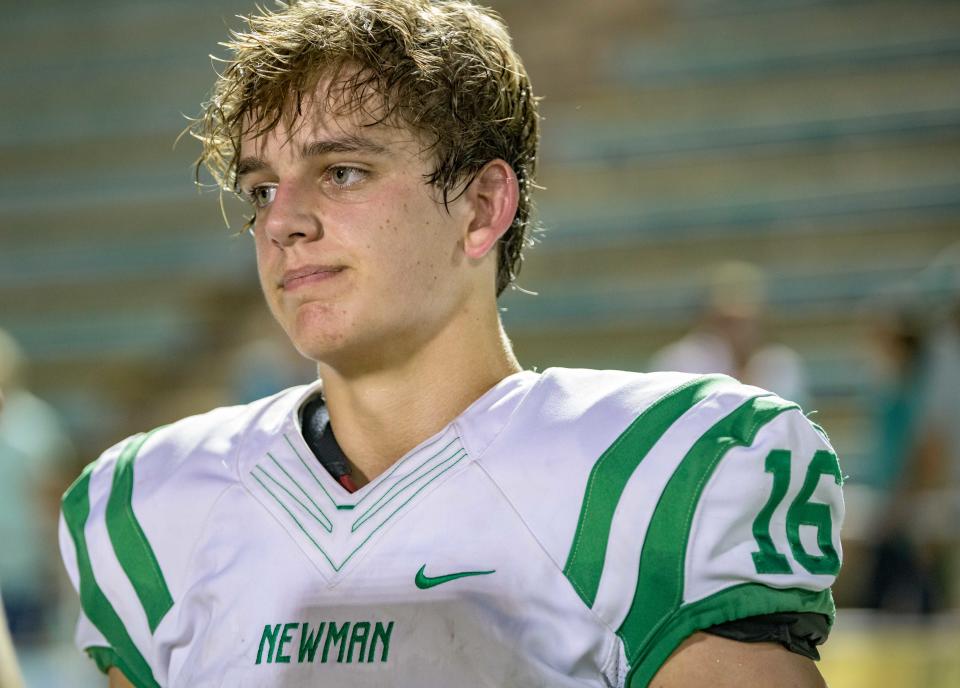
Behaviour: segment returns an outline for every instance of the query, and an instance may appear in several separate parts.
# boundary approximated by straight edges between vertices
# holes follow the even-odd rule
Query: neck
[[[494,304],[477,327],[477,314],[465,313],[400,361],[351,369],[319,363],[318,368],[331,421],[339,443],[354,468],[354,478],[359,486],[373,479],[416,446],[441,430],[477,399],[506,377],[521,370],[503,330]]]

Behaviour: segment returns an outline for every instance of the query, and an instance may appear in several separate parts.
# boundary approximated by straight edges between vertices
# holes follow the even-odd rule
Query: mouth
[[[334,278],[346,268],[342,266],[317,265],[312,265],[286,271],[277,285],[286,292],[290,292],[306,285],[326,281]]]

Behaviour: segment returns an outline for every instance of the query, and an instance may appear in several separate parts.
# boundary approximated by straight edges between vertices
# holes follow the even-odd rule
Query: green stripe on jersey
[[[625,688],[645,688],[672,653],[686,638],[698,631],[719,624],[745,617],[784,612],[809,612],[825,614],[832,622],[835,610],[830,590],[813,591],[797,588],[776,589],[755,583],[746,583],[725,589],[694,603],[682,607],[651,643],[643,662],[636,665],[628,672]]]
[[[79,595],[84,613],[110,644],[117,656],[123,659],[122,671],[136,688],[159,688],[150,668],[128,634],[119,616],[98,585],[93,573],[85,535],[85,526],[90,512],[89,493],[90,474],[94,464],[90,464],[64,495],[62,505],[64,520],[75,546],[79,579]]]
[[[106,507],[106,524],[112,546],[119,562],[130,581],[145,611],[151,633],[153,633],[165,615],[174,604],[157,559],[134,513],[132,506],[134,475],[134,460],[145,442],[155,430],[132,439],[123,450],[116,463],[111,491]]]
[[[640,414],[596,462],[589,476],[575,534],[563,573],[588,607],[592,607],[596,597],[607,549],[612,521],[620,498],[630,478],[640,463],[671,425],[692,407],[708,396],[725,387],[738,387],[739,383],[723,374],[697,378],[669,392]]]
[[[751,398],[711,427],[691,448],[671,477],[662,493],[647,530],[641,553],[639,576],[631,608],[617,632],[623,640],[629,662],[633,668],[647,665],[647,656],[655,636],[671,625],[680,608],[684,586],[684,572],[690,527],[703,489],[719,463],[728,451],[738,446],[750,446],[760,429],[782,413],[800,407],[771,395]]]

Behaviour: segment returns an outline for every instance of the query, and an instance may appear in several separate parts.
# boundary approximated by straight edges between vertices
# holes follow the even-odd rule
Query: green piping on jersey
[[[426,451],[448,437],[447,432],[442,434],[418,448],[416,448],[392,466],[380,479],[381,484],[389,483],[395,474],[403,467],[416,458],[423,455]],[[375,491],[367,491],[367,493],[361,496],[356,503],[358,509]],[[442,449],[432,455],[431,458],[434,458],[444,451],[455,441],[460,438],[457,438],[449,443]]]
[[[416,468],[416,472],[396,482],[367,509],[354,523],[351,528],[351,532],[355,532],[365,523],[371,519],[391,502],[408,490],[414,487],[422,480],[428,477],[432,473],[452,462],[456,462],[467,454],[461,446],[456,452],[436,463],[427,470],[420,472],[423,467],[437,456],[435,455]]]
[[[423,470],[427,465],[450,448],[454,443],[459,445],[451,456],[463,451],[459,444],[459,438],[455,437],[442,448],[423,461],[406,476],[399,480],[393,481],[389,488],[381,495],[360,515],[353,525],[352,530],[356,530],[367,520],[376,514],[384,500],[388,502],[395,496],[394,492],[398,490],[402,491],[399,486],[407,482],[408,486],[428,474],[440,463],[450,458],[443,459],[429,469]],[[380,484],[385,484],[396,473],[394,469]],[[373,492],[369,492],[357,503],[358,507]],[[412,455],[405,460],[410,461]]]
[[[342,505],[338,503],[326,489],[318,476],[313,471],[285,433],[283,436],[287,444],[313,479],[317,485],[335,508],[340,509]]]
[[[335,563],[331,557],[319,542],[313,537],[294,514],[272,490],[251,470],[250,475],[281,508],[290,518],[298,529],[319,552],[335,572],[339,572],[368,541],[387,523],[413,499],[436,480],[459,464],[466,458],[466,454],[458,452],[458,456],[451,463],[449,459],[436,467],[442,467],[442,469],[424,482],[402,503],[371,530],[362,541],[355,546],[339,564]]]
[[[702,491],[718,464],[728,451],[738,446],[750,446],[760,429],[782,413],[799,407],[772,395],[752,398],[716,423],[695,443],[674,472],[662,493],[647,530],[641,553],[641,562],[636,590],[629,612],[617,632],[624,642],[627,657],[632,667],[644,666],[646,671],[656,671],[659,665],[649,668],[646,656],[654,639],[671,620],[681,607],[684,585],[684,570],[690,529]]]
[[[295,495],[275,477],[268,471],[258,464],[251,471],[251,475],[254,475],[254,471],[258,471],[278,487],[284,492],[330,534],[333,528],[333,523],[312,499],[307,494],[307,498],[316,509],[316,513],[308,507]],[[284,470],[283,471],[292,482],[306,494],[302,487]],[[272,455],[267,455],[272,459]]]
[[[433,482],[452,469],[467,457],[465,453],[432,477],[423,484],[401,504],[386,517],[381,523],[377,525],[357,547],[348,555],[337,569],[338,570],[344,566],[387,522]]]
[[[126,445],[116,462],[111,490],[106,507],[106,525],[112,545],[119,563],[130,581],[145,611],[151,633],[155,631],[160,622],[173,605],[173,600],[156,557],[134,513],[132,504],[135,458],[146,441],[156,430],[137,436]]]
[[[563,573],[588,607],[592,607],[598,590],[613,519],[620,498],[632,474],[665,432],[688,410],[708,396],[726,387],[737,388],[740,384],[728,376],[712,375],[695,379],[669,392],[640,414],[596,462],[589,476],[576,531]]]
[[[122,670],[136,688],[159,688],[150,668],[128,634],[119,616],[98,585],[94,576],[86,541],[85,526],[90,512],[89,491],[90,474],[95,464],[89,464],[63,496],[62,509],[66,525],[75,546],[79,579],[79,594],[83,610],[87,617],[110,644],[117,656],[124,659]]]
[[[250,475],[274,500],[290,517],[299,529],[324,557],[326,560],[335,571],[339,570],[327,553],[316,541],[304,527],[300,521],[266,484],[251,470]]]
[[[830,590],[813,591],[797,588],[777,589],[756,583],[747,583],[725,589],[706,598],[682,607],[670,616],[649,644],[644,655],[636,664],[632,664],[624,688],[646,688],[658,670],[680,644],[693,633],[712,626],[745,617],[782,612],[814,612],[827,616],[831,625],[835,614],[835,608]]]

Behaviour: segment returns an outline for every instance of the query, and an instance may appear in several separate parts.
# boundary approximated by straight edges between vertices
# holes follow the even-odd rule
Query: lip
[[[292,291],[304,285],[334,278],[344,270],[344,266],[328,265],[310,265],[286,271],[283,275],[278,286],[285,291]]]

